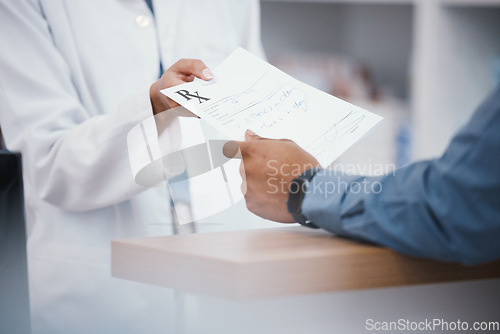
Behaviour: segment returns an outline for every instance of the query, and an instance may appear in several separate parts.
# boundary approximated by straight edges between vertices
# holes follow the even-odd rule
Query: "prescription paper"
[[[214,79],[208,82],[198,79],[194,81],[160,91],[201,118],[232,140],[244,140],[244,133],[248,128],[263,137],[278,139],[284,138],[291,139],[315,157],[322,166],[328,166],[352,145],[368,133],[383,118],[377,115],[328,94],[299,81],[245,50],[238,47],[214,72]]]

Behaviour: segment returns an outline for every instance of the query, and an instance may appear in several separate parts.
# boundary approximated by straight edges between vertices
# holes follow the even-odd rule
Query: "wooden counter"
[[[301,227],[207,233],[112,241],[112,273],[114,277],[179,289],[189,292],[231,298],[247,298],[266,297],[345,290],[364,289],[429,283],[496,278],[500,277],[500,262],[473,267],[469,267],[407,257],[388,249],[339,238],[321,230],[314,230]]]

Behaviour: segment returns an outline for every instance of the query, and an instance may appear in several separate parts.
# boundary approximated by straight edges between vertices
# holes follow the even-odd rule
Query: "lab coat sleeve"
[[[456,135],[441,158],[412,164],[397,170],[394,174],[375,177],[349,176],[321,170],[311,181],[302,208],[305,216],[320,227],[340,235],[372,242],[389,247],[409,255],[471,265],[500,259],[500,173],[500,131],[500,86],[495,92],[476,112],[469,122]]]
[[[72,82],[72,74],[66,62],[55,46],[42,9],[35,1],[25,0],[14,1],[0,0],[0,44],[2,48],[0,55],[0,121],[8,149],[22,152],[25,182],[30,182],[41,199],[66,210],[83,211],[107,206],[126,200],[145,189],[134,182],[127,154],[127,133],[131,128],[152,115],[148,89],[125,101],[115,112],[105,115],[87,109],[80,103],[79,94]]]

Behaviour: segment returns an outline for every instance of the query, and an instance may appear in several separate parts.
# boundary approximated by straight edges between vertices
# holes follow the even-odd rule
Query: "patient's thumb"
[[[252,131],[253,130],[247,129],[245,133],[245,141],[261,139],[263,138],[261,137]]]

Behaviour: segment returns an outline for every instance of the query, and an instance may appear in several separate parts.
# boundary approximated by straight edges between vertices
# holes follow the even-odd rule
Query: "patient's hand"
[[[160,92],[160,90],[168,88],[187,82],[193,81],[195,77],[205,80],[211,80],[214,76],[208,67],[200,60],[194,59],[181,59],[169,68],[150,88],[150,96],[154,114],[157,114],[168,109],[175,108],[180,105]],[[196,117],[194,114],[190,113],[183,116],[189,116]]]
[[[262,138],[247,129],[244,142],[228,142],[224,148],[224,155],[231,157],[238,156],[243,158],[240,167],[240,173],[243,179],[242,190],[245,196],[247,206],[250,211],[266,219],[287,223],[296,222],[288,211],[286,204],[289,192],[289,183],[306,170],[315,167],[320,166],[317,160],[291,140],[277,140]],[[239,145],[240,152],[236,151]]]

